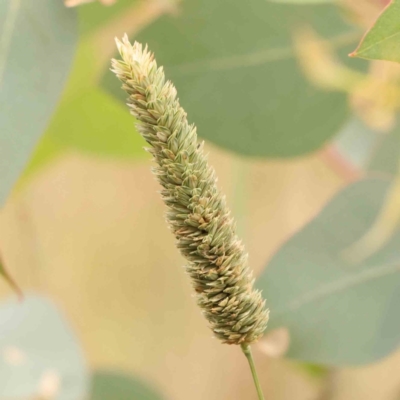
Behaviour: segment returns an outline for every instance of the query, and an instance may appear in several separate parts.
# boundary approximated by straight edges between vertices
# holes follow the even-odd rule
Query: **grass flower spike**
[[[187,261],[186,269],[191,278],[197,297],[197,302],[208,321],[214,334],[225,343],[247,345],[257,340],[264,332],[268,319],[268,311],[260,292],[253,288],[254,279],[248,265],[247,256],[241,243],[235,233],[235,225],[222,193],[218,189],[214,170],[208,164],[203,149],[203,143],[198,142],[195,126],[188,123],[185,111],[180,107],[176,89],[170,81],[166,81],[163,68],[157,66],[153,54],[136,41],[132,46],[125,35],[122,41],[116,40],[122,60],[112,60],[112,70],[122,82],[122,86],[128,95],[128,105],[138,121],[138,130],[151,147],[147,149],[153,156],[157,166],[153,171],[163,188],[161,196],[168,207],[167,221],[177,240],[177,246]]]

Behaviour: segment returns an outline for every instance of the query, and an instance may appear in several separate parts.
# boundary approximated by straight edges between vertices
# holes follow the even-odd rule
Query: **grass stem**
[[[254,382],[257,391],[258,397],[259,400],[265,400],[263,394],[262,390],[257,373],[255,365],[250,346],[249,344],[242,344],[241,346],[242,350],[246,357],[249,363]]]

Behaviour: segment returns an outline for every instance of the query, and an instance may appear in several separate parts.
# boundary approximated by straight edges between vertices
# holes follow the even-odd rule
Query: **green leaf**
[[[399,231],[377,252],[358,265],[347,263],[342,253],[371,227],[383,204],[391,181],[370,178],[351,184],[333,198],[318,216],[285,243],[274,257],[258,281],[258,287],[262,288],[271,311],[270,329],[283,326],[288,328],[291,336],[290,357],[309,362],[330,365],[352,365],[373,362],[385,356],[398,347],[400,340],[400,320],[397,315],[400,302],[400,235]]]
[[[189,119],[197,125],[200,136],[228,149],[247,155],[273,157],[289,157],[307,153],[319,148],[335,134],[347,118],[346,96],[341,93],[322,91],[310,84],[299,69],[293,47],[293,35],[297,28],[311,24],[322,37],[336,41],[337,48],[351,43],[355,35],[341,19],[334,5],[294,5],[270,3],[264,0],[221,0],[194,0],[182,2],[182,10],[178,16],[163,16],[133,39],[147,44],[155,54],[159,64],[165,66],[166,76],[176,84],[182,105],[188,113]],[[124,102],[125,97],[115,76],[107,72],[103,80],[103,86]]]
[[[304,363],[300,363],[298,366],[299,368],[308,373],[312,377],[321,379],[322,378],[326,378],[327,374],[329,373],[329,369],[327,367],[320,365],[316,364]]]
[[[72,71],[61,102],[48,127],[35,150],[34,154],[18,184],[22,185],[40,169],[68,150],[75,150],[98,156],[139,159],[147,155],[142,148],[145,143],[141,136],[136,132],[134,120],[126,111],[126,106],[96,86],[96,81],[95,77],[100,67],[97,62],[93,49],[93,45],[90,40],[82,39],[79,45]]]
[[[77,20],[75,11],[65,7],[61,1],[45,0],[28,1],[12,0],[0,1],[0,165],[1,184],[0,189],[0,206],[3,204],[14,182],[22,171],[39,137],[46,127],[55,108],[69,70],[77,40]]]
[[[55,141],[53,137],[45,133],[40,139],[36,147],[32,156],[22,174],[17,182],[16,189],[23,186],[25,182],[29,180],[38,171],[56,159],[57,157],[65,152],[65,147]]]
[[[348,122],[334,139],[334,145],[341,155],[354,166],[360,169],[364,169],[371,155],[374,151],[374,148],[377,144],[380,134],[367,126],[358,118],[353,117]]]
[[[377,173],[382,174],[388,177],[392,177],[398,173],[398,166],[400,158],[400,125],[397,123],[390,132],[379,132],[365,125],[359,118],[352,117],[335,138],[333,144],[342,156],[354,166],[360,169],[364,169],[370,173]]]
[[[400,0],[393,0],[385,9],[372,27],[366,34],[356,50],[350,55],[353,56],[367,59],[384,60],[400,62]]]
[[[116,18],[123,14],[129,7],[134,5],[138,0],[119,0],[111,6],[105,6],[99,2],[95,2],[88,4],[83,5],[79,7],[78,11],[79,15],[79,19],[80,31],[82,35],[86,35],[93,32],[111,19]]]
[[[390,176],[398,175],[400,158],[400,126],[398,123],[392,132],[379,135],[379,139],[372,156],[368,162],[367,169],[370,172],[386,174]]]
[[[52,141],[60,146],[78,149],[82,151],[102,156],[128,158],[139,158],[147,154],[141,149],[145,143],[141,136],[136,132],[134,120],[126,111],[126,107],[106,93],[102,92],[100,89],[92,88],[68,100],[61,105],[46,134]]]
[[[335,0],[269,0],[267,1],[278,3],[298,4],[310,4],[327,3],[331,3]]]
[[[60,312],[53,303],[46,299],[35,295],[28,295],[22,304],[11,301],[2,304],[0,308],[0,359],[0,374],[2,381],[0,388],[0,397],[5,399],[40,398],[56,398],[60,400],[84,399],[88,392],[89,377],[82,351],[70,327]],[[41,395],[40,389],[46,385],[54,388],[55,393],[50,396]]]
[[[90,400],[162,400],[162,398],[156,391],[140,380],[134,377],[110,371],[95,371],[92,382],[92,392]]]

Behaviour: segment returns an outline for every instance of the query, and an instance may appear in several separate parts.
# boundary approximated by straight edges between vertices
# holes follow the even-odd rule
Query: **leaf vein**
[[[398,263],[370,268],[367,270],[360,273],[351,275],[345,278],[322,286],[315,290],[300,296],[297,299],[290,301],[286,307],[276,311],[275,314],[284,314],[284,313],[296,311],[302,307],[315,301],[325,298],[361,284],[388,275],[400,272],[400,264]]]
[[[397,32],[382,39],[371,44],[364,49],[363,49],[356,53],[362,55],[363,54],[370,49],[377,46],[381,43],[390,39],[398,35],[400,35],[400,32]]]
[[[191,74],[206,70],[209,71],[223,71],[245,67],[248,67],[260,65],[275,61],[279,61],[291,58],[295,56],[295,52],[293,46],[286,46],[288,47],[266,49],[251,53],[211,59],[172,65],[169,69],[168,73],[179,74]],[[335,48],[338,48],[350,44],[359,38],[359,32],[351,31],[326,40]]]
[[[9,6],[2,34],[0,40],[0,89],[1,87],[4,74],[7,57],[11,42],[11,40],[15,26],[15,24],[20,6],[21,0],[11,0]]]

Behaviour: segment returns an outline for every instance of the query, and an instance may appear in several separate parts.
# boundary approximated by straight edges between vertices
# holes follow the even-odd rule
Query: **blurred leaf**
[[[289,329],[291,340],[288,356],[313,363],[332,365],[344,365],[363,364],[375,361],[387,355],[400,344],[400,321],[397,308],[400,303],[400,231],[396,232],[383,248],[357,266],[350,265],[342,258],[342,252],[358,239],[371,227],[381,208],[390,185],[390,181],[370,178],[351,184],[333,198],[318,216],[305,227],[286,242],[276,254],[258,281],[258,287],[263,289],[271,311],[270,328],[285,327]]]
[[[96,371],[92,380],[92,393],[90,399],[93,400],[162,400],[161,396],[146,384],[134,377],[114,372],[104,371]]]
[[[298,365],[298,366],[310,375],[315,378],[324,378],[328,375],[329,369],[325,366],[309,363],[302,363]]]
[[[400,27],[399,23],[400,17],[400,0],[393,0],[386,8],[378,18],[373,26],[366,34],[358,47],[351,55],[352,56],[369,59],[384,60],[400,62]]]
[[[298,4],[310,4],[327,3],[331,3],[335,0],[269,0],[267,1],[278,3]]]
[[[378,215],[371,227],[354,243],[349,248],[345,250],[344,254],[351,262],[360,262],[365,258],[382,248],[391,237],[394,231],[398,228],[400,220],[400,172],[399,168],[400,156],[400,127],[396,126],[392,133],[388,134],[381,134],[382,137],[380,142],[376,147],[368,167],[370,172],[386,173],[389,176],[393,177],[392,185],[388,191]]]
[[[65,147],[58,143],[46,132],[41,138],[34,151],[33,155],[29,161],[18,181],[16,187],[20,187],[32,176],[39,170],[46,165],[55,159],[60,155],[64,153]]]
[[[147,154],[141,149],[145,143],[136,132],[134,120],[126,111],[126,107],[109,95],[96,87],[96,76],[100,67],[97,62],[91,41],[86,39],[80,41],[72,71],[61,102],[48,127],[37,147],[19,183],[21,185],[39,169],[67,150],[76,150],[107,157],[121,157],[139,159]]]
[[[14,182],[22,171],[35,144],[48,123],[56,105],[70,67],[77,40],[77,20],[75,11],[64,7],[61,1],[45,0],[27,1],[9,0],[0,2],[0,105],[0,141],[0,172],[2,179],[0,189],[0,206],[3,204]]]
[[[76,148],[83,151],[105,156],[116,156],[128,158],[136,158],[147,154],[141,149],[145,143],[141,137],[136,131],[133,119],[122,105],[108,94],[104,93],[99,89],[93,88],[81,93],[77,96],[63,103],[55,117],[52,121],[47,134],[56,144],[71,148]]]
[[[90,39],[81,39],[79,44],[71,73],[62,98],[63,102],[95,86],[97,82],[96,80],[96,76],[100,67],[97,60],[93,45]],[[56,112],[60,111],[61,105],[60,105]]]
[[[84,398],[88,390],[88,375],[83,355],[74,335],[70,328],[53,303],[46,299],[35,295],[28,295],[22,304],[11,301],[2,304],[0,308],[0,374],[2,383],[0,387],[0,397],[9,399],[20,398],[52,398],[59,400],[67,400]]]
[[[374,150],[374,148],[379,138],[379,133],[365,125],[360,119],[353,117],[348,122],[334,139],[334,145],[340,153],[343,156],[355,166],[361,169],[365,167]]]
[[[78,96],[93,87],[95,82],[93,78],[94,73],[98,68],[90,41],[86,40],[81,40],[76,51],[76,55],[73,63],[71,72],[63,93],[62,99],[51,119],[49,125],[36,146],[32,156],[19,179],[17,183],[17,188],[22,186],[39,170],[69,149],[57,140],[50,128],[59,117],[59,115],[64,113],[65,104],[69,104],[70,99]],[[79,120],[80,112],[69,116],[72,121],[72,119]]]
[[[292,42],[293,30],[298,26],[311,24],[323,38],[332,39],[338,48],[350,44],[355,36],[342,20],[334,5],[294,5],[270,3],[264,0],[236,1],[193,0],[182,3],[182,12],[177,16],[164,16],[143,30],[135,39],[148,44],[155,53],[158,63],[164,66],[168,78],[176,84],[182,105],[187,110],[190,121],[196,122],[200,136],[228,149],[247,155],[275,157],[287,157],[307,153],[318,148],[335,134],[347,118],[346,95],[319,90],[307,81],[298,68]],[[102,84],[114,95],[125,102],[125,96],[116,78],[110,73],[106,73]]]
[[[353,116],[334,139],[333,145],[343,157],[359,170],[363,170],[369,173],[377,173],[392,177],[397,174],[398,164],[400,157],[400,125],[396,124],[394,128],[389,132],[380,132],[369,127],[358,118]]]
[[[399,226],[400,218],[400,175],[397,175],[393,180],[391,185],[387,192],[380,211],[375,220],[368,230],[354,243],[351,244],[348,248],[343,251],[343,255],[352,263],[359,263],[376,252],[383,248],[383,247],[392,236]]]
[[[119,0],[111,6],[105,6],[97,1],[92,3],[81,6],[78,11],[80,24],[80,31],[82,35],[85,35],[91,33],[95,30],[100,27],[111,19],[117,17],[123,13],[128,8],[138,2],[135,0]]]
[[[400,125],[397,125],[393,131],[387,134],[380,134],[379,140],[373,153],[367,165],[367,170],[370,172],[377,172],[390,175],[395,175],[398,171],[398,165],[400,158]]]

